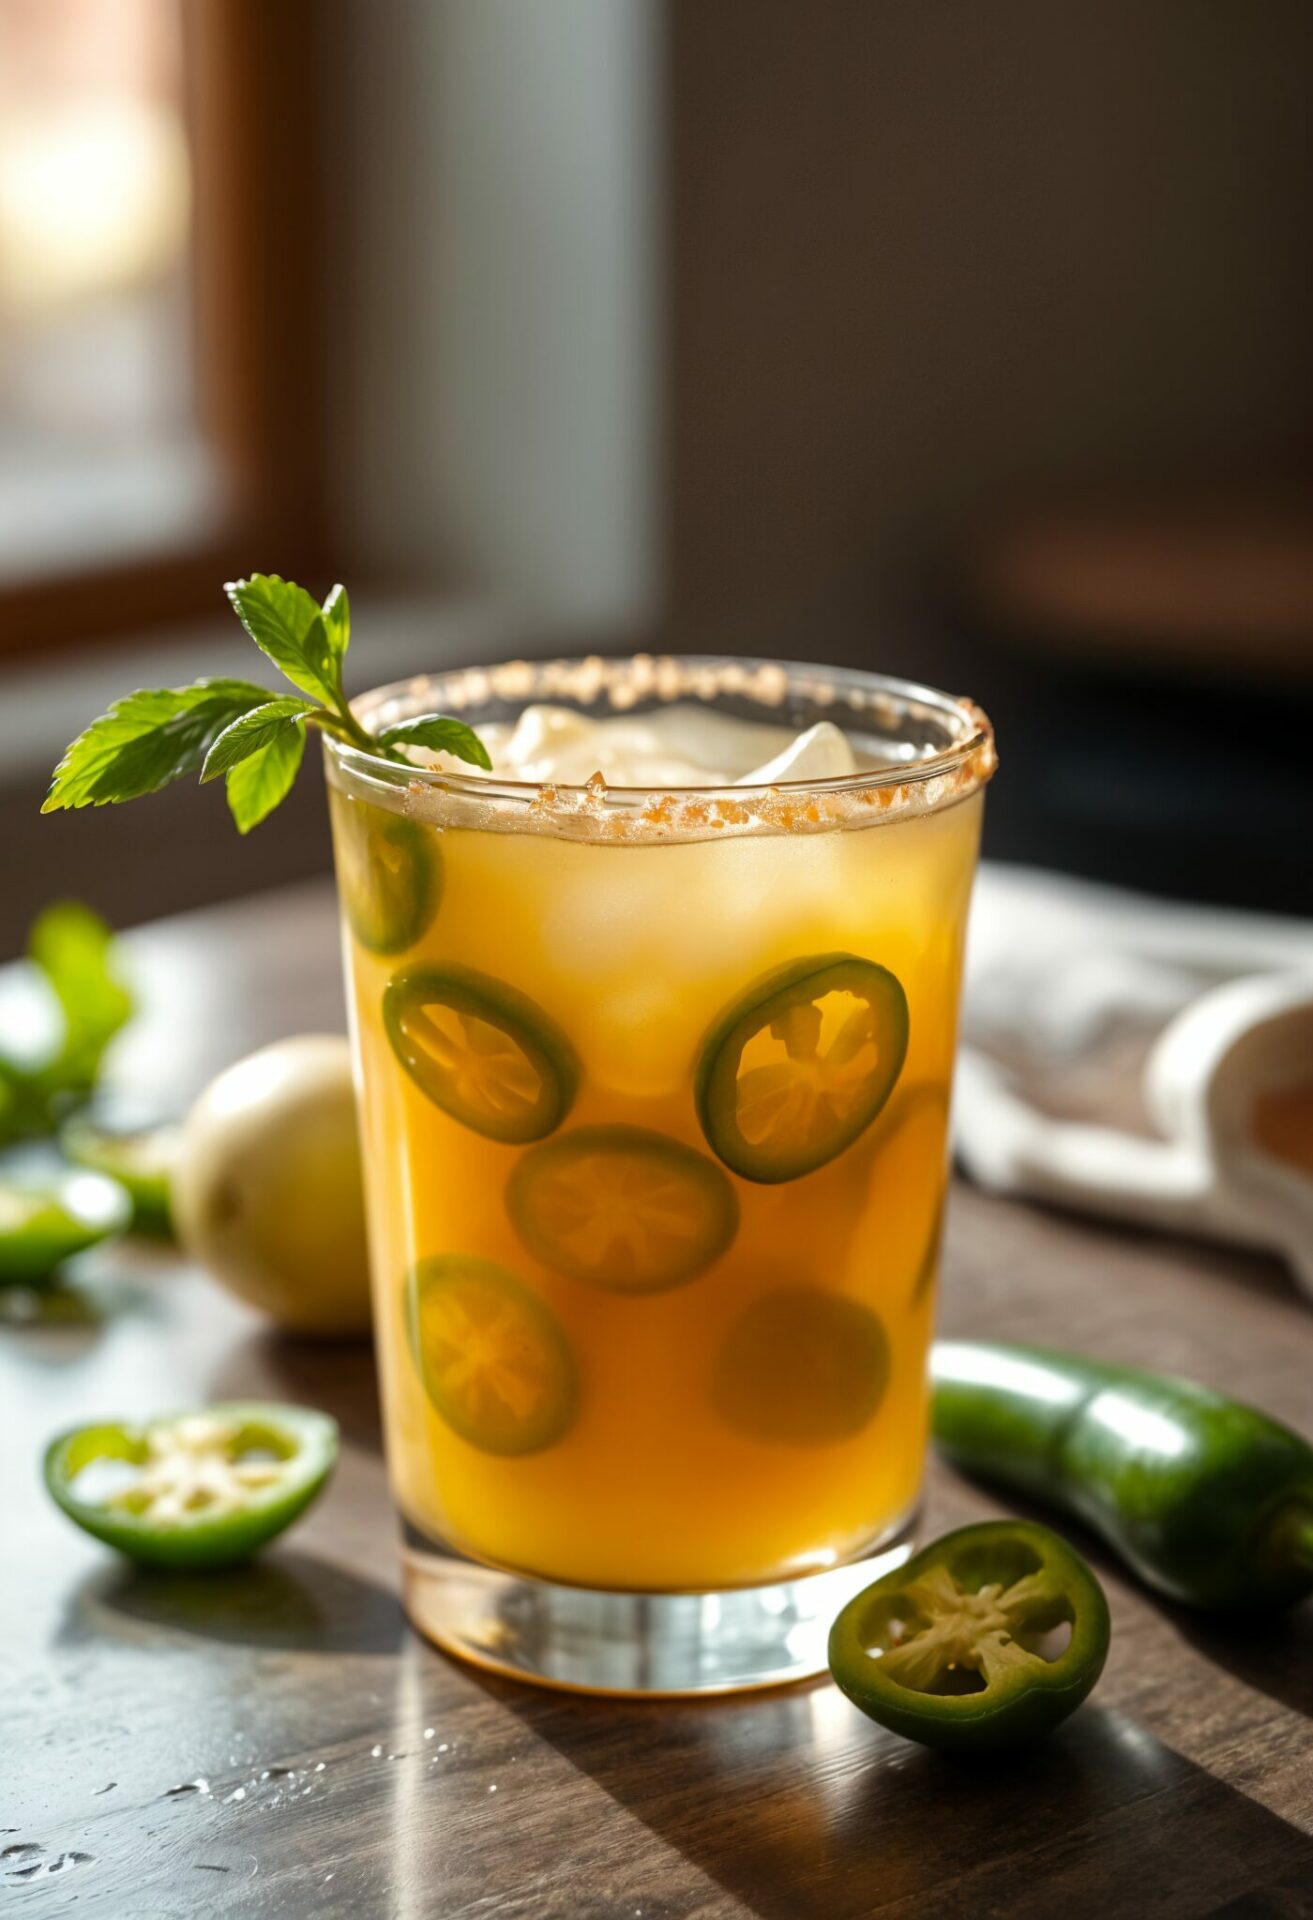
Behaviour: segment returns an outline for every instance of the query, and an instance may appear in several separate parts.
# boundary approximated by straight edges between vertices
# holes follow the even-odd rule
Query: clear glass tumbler
[[[965,926],[993,745],[987,721],[967,702],[873,675],[738,660],[640,658],[523,663],[461,671],[382,690],[355,703],[370,728],[435,709],[485,724],[544,701],[601,717],[681,703],[793,729],[836,720],[874,771],[779,787],[651,790],[537,785],[393,764],[328,742],[327,759],[359,1093],[386,1449],[402,1525],[405,1603],[416,1626],[450,1652],[528,1680],[598,1692],[685,1693],[778,1684],[822,1669],[829,1621],[849,1594],[909,1553],[928,1436],[927,1366],[946,1178],[947,1127]]]

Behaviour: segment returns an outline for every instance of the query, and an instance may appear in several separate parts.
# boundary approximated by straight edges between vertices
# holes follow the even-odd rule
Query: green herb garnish
[[[275,575],[256,574],[226,586],[226,593],[245,630],[298,693],[278,696],[256,683],[231,679],[204,679],[184,688],[137,691],[117,701],[70,745],[56,769],[43,811],[118,803],[156,791],[199,768],[202,783],[224,776],[229,808],[240,833],[249,832],[285,798],[299,770],[308,726],[377,757],[407,765],[403,746],[417,744],[443,751],[490,772],[489,754],[473,730],[454,717],[419,715],[371,735],[355,718],[343,692],[341,671],[351,629],[346,589],[335,585],[321,606],[302,588]]]
[[[52,1049],[33,1059],[24,1043],[28,1021],[21,1012],[12,1022],[0,1016],[0,1143],[53,1132],[68,1113],[85,1103],[95,1088],[105,1048],[135,1011],[132,996],[116,972],[113,935],[92,909],[71,900],[47,907],[29,933],[28,957],[59,1013],[60,1037]]]

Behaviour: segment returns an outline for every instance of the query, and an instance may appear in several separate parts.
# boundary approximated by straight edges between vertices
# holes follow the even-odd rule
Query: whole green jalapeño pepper
[[[1024,1346],[947,1342],[933,1349],[934,1433],[939,1450],[965,1471],[1050,1503],[1081,1519],[1102,1536],[1149,1585],[1180,1602],[1208,1609],[1281,1608],[1313,1591],[1313,1449],[1294,1432],[1252,1408],[1195,1383]]]
[[[870,1718],[906,1738],[947,1751],[962,1752],[1018,1746],[1043,1737],[1080,1705],[1100,1677],[1111,1636],[1107,1603],[1097,1579],[1077,1554],[1049,1530],[1030,1522],[1000,1520],[966,1527],[944,1536],[854,1598],[837,1617],[829,1639],[829,1664],[839,1688]]]

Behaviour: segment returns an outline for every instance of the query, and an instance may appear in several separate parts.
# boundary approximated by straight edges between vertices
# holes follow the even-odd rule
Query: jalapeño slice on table
[[[172,1235],[171,1184],[180,1149],[181,1128],[171,1124],[123,1129],[102,1126],[79,1117],[69,1122],[61,1131],[60,1143],[70,1162],[114,1178],[128,1192],[132,1205],[132,1228],[139,1233],[165,1239]]]
[[[66,1173],[42,1186],[20,1184],[6,1179],[0,1180],[0,1285],[41,1286],[64,1261],[129,1227],[132,1211],[131,1200],[121,1184],[97,1172]]]
[[[574,1361],[559,1323],[549,1307],[514,1276],[491,1261],[468,1255],[447,1255],[420,1261],[408,1278],[407,1317],[417,1366],[430,1401],[447,1424],[472,1446],[496,1455],[522,1455],[546,1449],[562,1436],[572,1421],[577,1395]]]
[[[852,1144],[881,1111],[901,1071],[908,1044],[908,1007],[902,985],[888,969],[849,954],[829,954],[796,961],[761,978],[723,1014],[706,1040],[696,1070],[695,1094],[700,1122],[710,1146],[727,1165],[746,1178],[763,1184],[792,1180],[825,1165]]]
[[[882,1322],[870,1308],[853,1298],[802,1285],[784,1287],[754,1301],[730,1329],[715,1363],[712,1392],[717,1411],[726,1422],[751,1439],[784,1446],[824,1446],[852,1438],[870,1422],[884,1397],[890,1372],[889,1344]]]
[[[963,1752],[1020,1745],[1047,1733],[1086,1699],[1103,1669],[1110,1636],[1108,1605],[1098,1581],[1080,1557],[1050,1530],[1032,1522],[1002,1520],[964,1527],[939,1539],[854,1598],[837,1617],[829,1638],[829,1666],[841,1690],[870,1718],[906,1738],[946,1750]]]
[[[617,1293],[641,1294],[675,1287],[698,1276],[727,1249],[738,1228],[738,1202],[726,1175],[702,1154],[672,1138],[645,1129],[618,1125],[581,1128],[530,1150],[518,1163],[507,1185],[507,1210],[526,1245],[544,1264],[574,1280]]]
[[[489,1138],[509,1144],[528,1143],[548,1136],[565,1119],[577,1092],[579,1068],[571,1043],[538,1005],[516,989],[473,970],[451,966],[415,968],[395,975],[385,992],[383,1006],[386,1031],[399,1060],[424,1093],[452,1117]]]
[[[413,820],[339,793],[333,797],[340,888],[347,920],[356,939],[369,951],[383,956],[403,952],[415,943],[433,920],[440,902],[442,883],[440,852],[429,834]]]
[[[337,1459],[338,1429],[331,1417],[299,1406],[235,1402],[139,1424],[104,1422],[81,1427],[56,1439],[45,1453],[44,1474],[49,1494],[78,1526],[136,1561],[162,1569],[194,1572],[240,1563],[292,1522],[321,1491]]]

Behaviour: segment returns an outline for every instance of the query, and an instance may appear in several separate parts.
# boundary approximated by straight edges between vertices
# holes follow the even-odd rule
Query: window
[[[318,507],[313,441],[317,414],[313,230],[315,21],[313,0],[214,0],[5,0],[0,9],[0,637],[7,646],[83,635],[215,606],[219,580],[229,566],[304,564]]]

